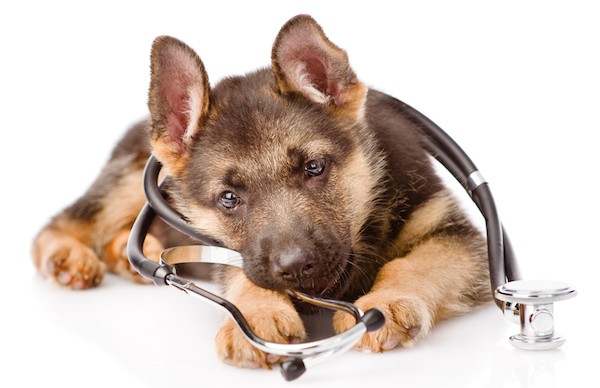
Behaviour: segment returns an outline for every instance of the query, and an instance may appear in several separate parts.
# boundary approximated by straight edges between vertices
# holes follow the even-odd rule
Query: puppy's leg
[[[111,158],[89,190],[80,199],[53,218],[34,240],[32,254],[34,263],[43,275],[63,286],[78,289],[94,287],[100,283],[107,269],[137,280],[142,278],[130,268],[125,252],[130,227],[145,201],[142,189],[142,173],[148,154],[143,125],[132,128],[117,146]],[[148,234],[144,248],[148,257],[157,259],[162,247],[156,238]]]
[[[139,283],[150,283],[150,281],[142,276],[130,265],[126,250],[130,232],[130,227],[119,230],[115,235],[105,246],[101,258],[106,264],[109,271],[125,277]],[[157,262],[159,261],[160,255],[164,248],[162,244],[157,238],[148,233],[144,242],[143,252],[146,257]]]
[[[382,267],[370,292],[356,301],[357,306],[362,309],[379,308],[385,316],[386,322],[382,329],[365,335],[357,345],[358,348],[379,352],[401,346],[408,347],[427,334],[437,321],[456,315],[466,313],[482,302],[489,294],[488,274],[484,242],[480,235],[446,197],[438,197],[431,201],[412,215],[398,241],[408,248],[408,253],[387,263]],[[355,323],[347,314],[337,313],[334,320],[334,326],[338,332],[344,331]]]
[[[235,305],[242,313],[255,333],[264,340],[281,343],[289,343],[298,342],[306,337],[305,330],[301,319],[288,296],[282,293],[260,288],[246,278],[241,269],[231,268],[222,276],[221,280],[226,286],[225,297]],[[227,363],[247,368],[270,367],[279,361],[279,356],[267,354],[255,348],[248,342],[234,322],[229,317],[216,335],[216,344],[219,357]]]
[[[118,175],[106,172],[115,168],[115,162],[110,162],[98,180],[82,198],[54,218],[40,233],[34,241],[32,252],[34,263],[43,275],[61,285],[76,289],[84,289],[96,286],[100,283],[106,270],[110,271],[137,281],[144,280],[130,265],[126,255],[126,247],[130,228],[144,202],[144,197],[141,188],[141,167],[129,165]],[[144,247],[145,255],[157,261],[163,245],[152,235],[148,235]]]

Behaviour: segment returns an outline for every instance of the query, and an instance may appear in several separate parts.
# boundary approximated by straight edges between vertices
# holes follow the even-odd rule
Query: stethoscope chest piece
[[[559,348],[566,340],[554,333],[554,314],[553,303],[574,297],[577,293],[575,289],[566,283],[554,281],[530,280],[528,281],[513,281],[496,288],[495,297],[499,300],[504,302],[504,311],[507,316],[520,325],[520,333],[510,337],[510,343],[517,348],[531,350],[543,350]]]

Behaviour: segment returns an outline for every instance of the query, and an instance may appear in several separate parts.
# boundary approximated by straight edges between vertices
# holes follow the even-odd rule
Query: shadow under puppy
[[[285,289],[355,302],[363,311],[375,307],[381,310],[387,319],[384,328],[364,335],[357,347],[377,352],[412,345],[442,319],[469,311],[489,297],[486,242],[438,178],[420,142],[420,130],[405,116],[402,103],[361,83],[350,66],[346,52],[332,43],[312,18],[302,14],[284,24],[272,48],[272,66],[246,75],[227,78],[211,88],[204,66],[195,52],[181,41],[165,36],[156,39],[151,50],[150,121],[132,128],[118,144],[105,168],[87,193],[52,219],[34,240],[33,260],[41,272],[61,285],[79,290],[98,285],[107,269],[139,280],[124,254],[130,227],[145,201],[141,185],[142,169],[151,151],[161,161],[169,176],[171,203],[196,228],[243,254],[243,269],[232,269],[219,275],[225,296],[240,309],[258,336],[272,342],[300,342],[307,335],[297,310]],[[219,356],[227,362],[244,367],[270,366],[280,360],[252,347],[230,319],[219,330],[216,340]],[[143,246],[147,256],[157,258],[163,247],[177,243],[164,228],[154,228]],[[334,329],[340,333],[354,324],[353,317],[339,312],[334,318]]]

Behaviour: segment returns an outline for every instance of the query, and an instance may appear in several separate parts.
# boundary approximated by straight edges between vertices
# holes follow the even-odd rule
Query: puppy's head
[[[258,285],[276,290],[293,289],[326,296],[340,296],[346,291],[348,280],[356,271],[356,252],[361,242],[360,234],[368,221],[381,178],[383,163],[366,128],[364,113],[367,88],[359,82],[349,64],[346,53],[329,41],[318,24],[310,16],[301,15],[290,20],[281,30],[274,43],[272,54],[272,67],[241,77],[228,78],[211,88],[202,62],[192,49],[174,38],[158,37],[152,49],[152,68],[149,102],[152,118],[151,141],[154,155],[163,163],[173,181],[177,206],[196,228],[222,241],[229,247],[243,253],[245,274]]]

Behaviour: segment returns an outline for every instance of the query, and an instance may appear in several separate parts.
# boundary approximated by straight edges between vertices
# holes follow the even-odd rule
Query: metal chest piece
[[[559,348],[566,340],[554,333],[554,314],[553,303],[559,301],[568,299],[576,296],[577,292],[574,288],[567,284],[557,281],[532,280],[513,281],[500,286],[495,292],[495,297],[499,300],[504,302],[504,313],[509,318],[520,325],[520,333],[510,337],[511,344],[517,348],[529,350],[543,350]]]

